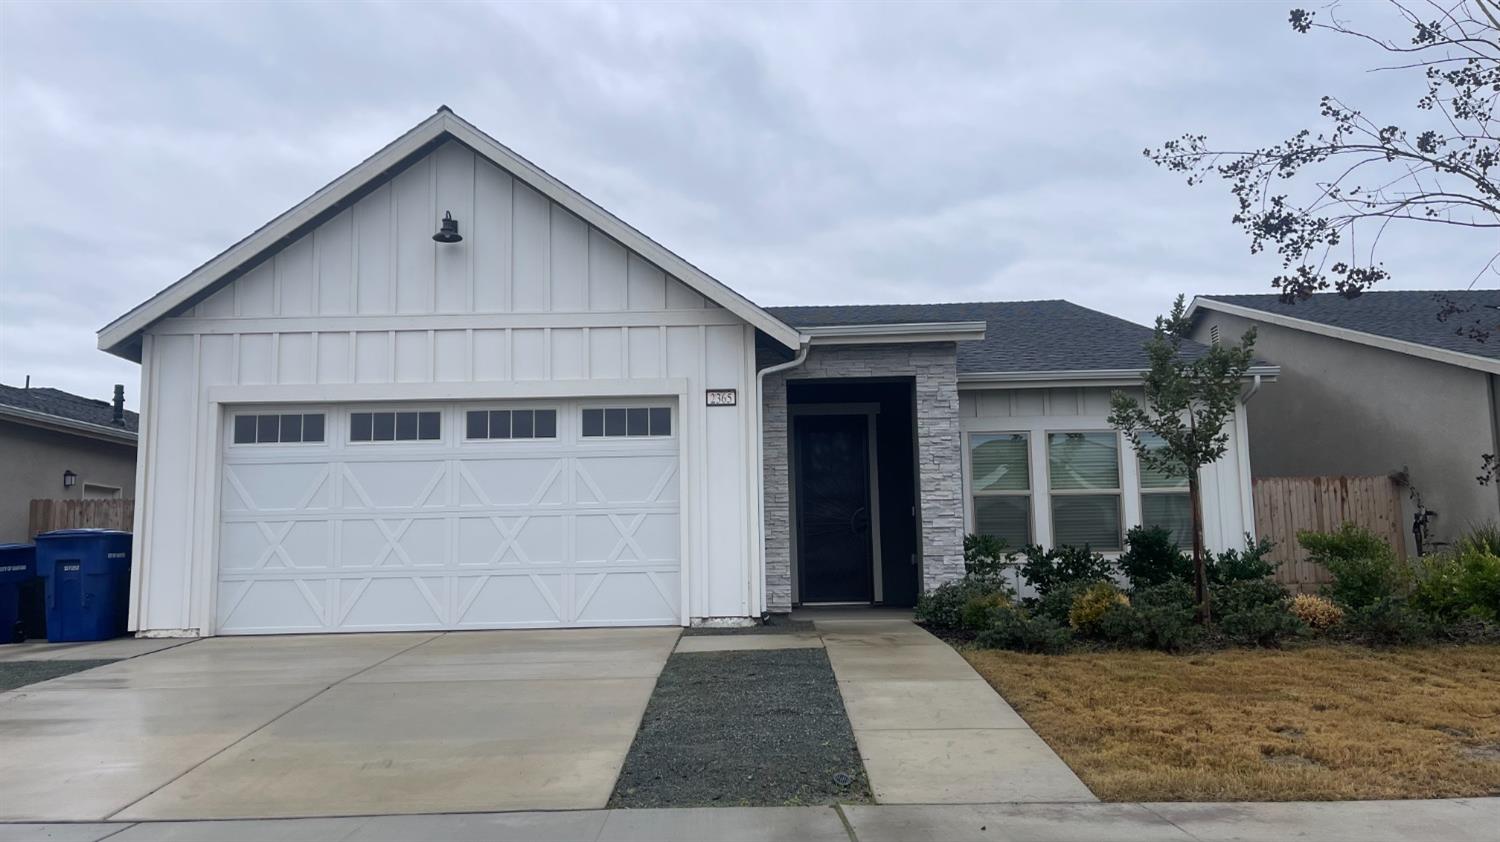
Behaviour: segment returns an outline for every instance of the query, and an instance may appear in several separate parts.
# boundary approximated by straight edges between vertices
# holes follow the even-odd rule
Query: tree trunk
[[[1195,576],[1195,596],[1197,605],[1196,614],[1198,623],[1206,626],[1211,620],[1210,600],[1207,570],[1203,541],[1200,485],[1197,471],[1190,471],[1188,479],[1191,507],[1191,517],[1193,537],[1193,556]]]

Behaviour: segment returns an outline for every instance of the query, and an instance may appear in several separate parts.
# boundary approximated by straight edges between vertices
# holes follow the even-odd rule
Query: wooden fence
[[[103,499],[91,500],[61,499],[32,499],[30,503],[29,520],[31,537],[45,531],[73,528],[103,528],[133,531],[134,499]]]
[[[1361,526],[1390,543],[1400,558],[1406,558],[1406,545],[1400,489],[1389,476],[1259,477],[1253,481],[1256,531],[1259,538],[1273,540],[1276,545],[1269,558],[1279,563],[1275,580],[1293,590],[1314,591],[1332,579],[1326,569],[1308,560],[1296,539],[1299,530],[1334,531],[1346,522]]]

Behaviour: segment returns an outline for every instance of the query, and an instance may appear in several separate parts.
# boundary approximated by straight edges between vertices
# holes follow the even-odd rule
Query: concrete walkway
[[[602,808],[607,801],[657,678],[679,635],[677,628],[328,635],[206,639],[0,694],[0,820],[201,819]]]
[[[865,619],[854,616],[848,619],[814,619],[836,676],[877,803],[884,804],[961,804],[1007,802],[1088,802],[1096,799],[1073,772],[963,658],[949,646],[906,619]]]
[[[52,824],[0,824],[0,842],[28,842],[32,840],[204,842],[286,842],[290,840],[343,840],[347,842],[390,842],[417,839],[468,840],[586,840],[593,842],[702,840],[733,842],[792,839],[831,842],[900,842],[915,839],[939,839],[948,842],[1039,842],[1109,840],[1125,842],[1274,842],[1291,838],[1346,842],[1493,842],[1500,823],[1500,798],[1438,801],[1220,804],[999,804],[956,806],[873,806],[593,811],[422,815],[251,821]]]

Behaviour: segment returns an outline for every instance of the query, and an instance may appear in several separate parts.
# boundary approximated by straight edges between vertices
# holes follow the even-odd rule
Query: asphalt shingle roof
[[[1227,295],[1206,295],[1201,298],[1326,325],[1478,356],[1500,359],[1500,290],[1422,291],[1393,291],[1369,291],[1354,299],[1346,299],[1335,293],[1321,293],[1293,304],[1283,304],[1276,294]],[[1484,343],[1459,332],[1462,325],[1474,323],[1476,319],[1493,333]],[[1437,317],[1443,306],[1440,296],[1450,299],[1468,312],[1441,321]]]
[[[1062,300],[925,304],[804,306],[765,308],[778,318],[795,327],[982,321],[987,324],[985,339],[958,343],[958,369],[960,373],[980,373],[1038,371],[1074,371],[1144,369],[1148,362],[1142,346],[1154,333],[1150,328]],[[1201,352],[1204,346],[1191,342],[1185,349],[1188,353]]]
[[[113,405],[108,401],[91,399],[51,388],[21,388],[0,384],[0,404],[59,417],[70,420],[138,432],[138,414],[125,409],[123,427],[113,424]]]

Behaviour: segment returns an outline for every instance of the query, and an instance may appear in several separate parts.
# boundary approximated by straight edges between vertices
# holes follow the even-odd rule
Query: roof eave
[[[14,406],[0,405],[0,418],[30,426],[118,443],[137,445],[138,434],[130,430],[87,422]]]
[[[1329,325],[1235,304],[1220,301],[1204,296],[1197,296],[1186,312],[1190,319],[1201,309],[1214,311],[1337,339],[1493,374],[1500,374],[1500,361],[1475,355],[1337,326]]]

